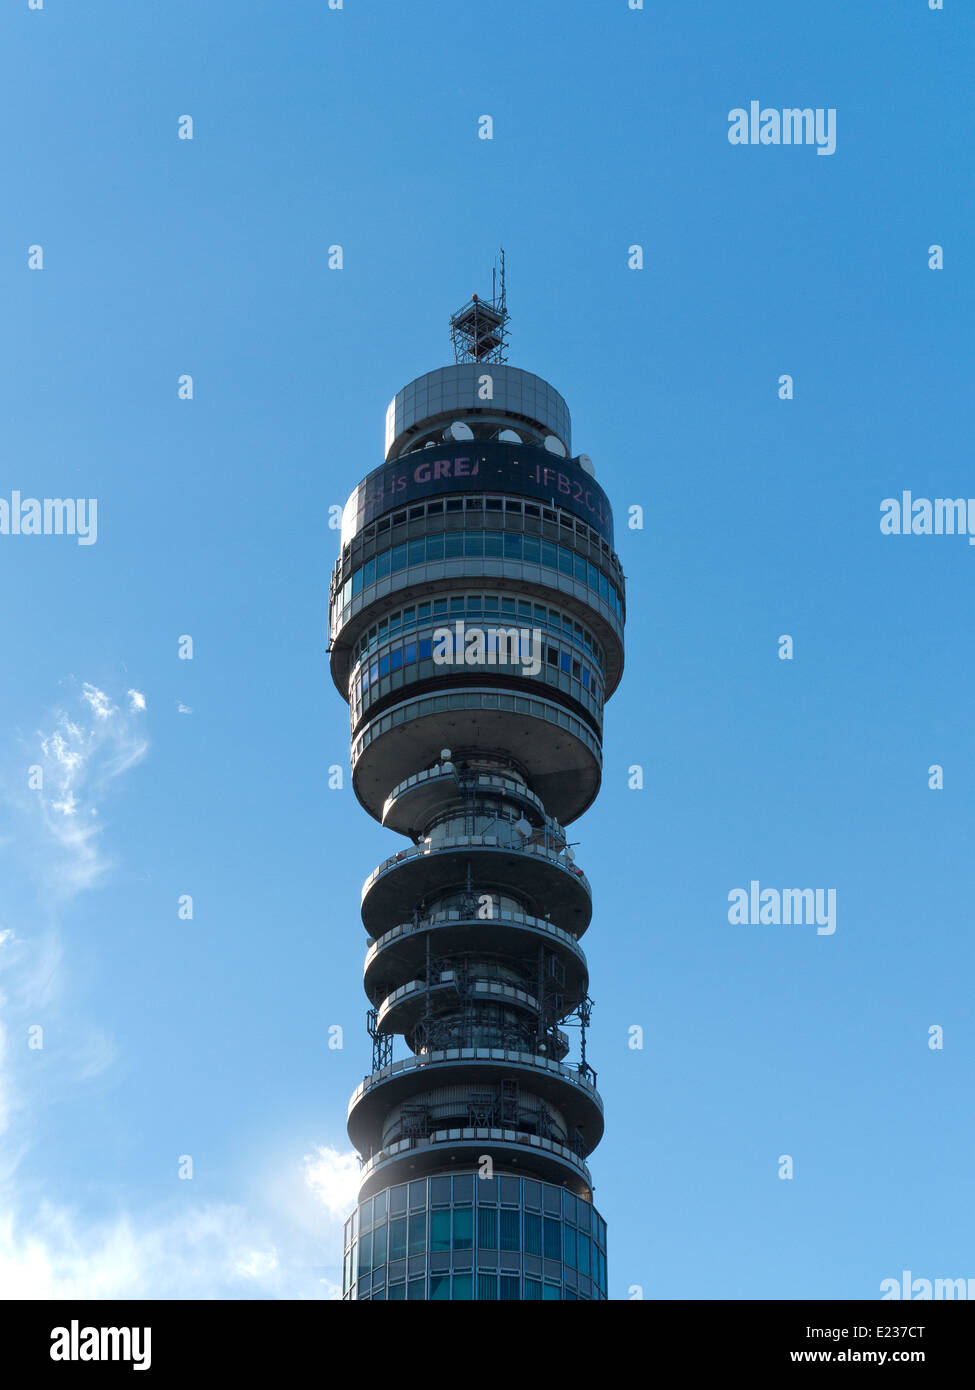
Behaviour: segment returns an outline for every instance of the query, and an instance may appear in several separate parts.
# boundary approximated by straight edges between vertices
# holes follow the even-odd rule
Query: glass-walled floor
[[[389,1188],[360,1204],[345,1225],[343,1297],[354,1299],[423,1299],[561,1300],[606,1299],[606,1225],[593,1206],[555,1184],[508,1176],[484,1177],[472,1172],[421,1179]]]

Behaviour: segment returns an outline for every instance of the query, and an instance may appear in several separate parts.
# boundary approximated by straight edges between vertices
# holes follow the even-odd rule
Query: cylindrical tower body
[[[353,786],[362,807],[406,842],[365,880],[360,911],[369,938],[364,975],[374,1065],[349,1102],[349,1134],[364,1161],[358,1207],[345,1228],[345,1298],[606,1298],[606,1227],[594,1207],[587,1159],[603,1133],[603,1107],[585,1051],[590,1002],[587,963],[580,942],[593,914],[589,885],[564,830],[593,802],[600,784],[603,705],[623,673],[624,581],[613,547],[612,511],[587,458],[572,458],[568,406],[543,379],[497,362],[472,361],[422,375],[394,397],[387,414],[386,463],[361,482],[347,503],[330,596],[331,671],[350,707]],[[393,1060],[393,1036],[401,1038],[402,1059]]]

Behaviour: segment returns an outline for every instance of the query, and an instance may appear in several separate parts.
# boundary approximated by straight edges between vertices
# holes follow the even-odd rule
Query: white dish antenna
[[[594,477],[595,473],[594,466],[591,457],[586,454],[580,454],[577,461],[584,471],[589,475]]]
[[[455,421],[450,424],[444,432],[444,437],[458,441],[468,441],[474,438],[473,432],[468,425],[460,421]]]
[[[522,443],[521,438],[516,431],[509,429],[504,429],[499,432],[497,437],[499,441],[518,443]]]
[[[544,440],[544,446],[546,450],[553,454],[563,458],[567,457],[567,452],[565,447],[557,437],[553,435],[547,435]]]

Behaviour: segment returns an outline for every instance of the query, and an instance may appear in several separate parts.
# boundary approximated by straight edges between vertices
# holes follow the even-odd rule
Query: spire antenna
[[[490,300],[484,300],[474,293],[468,302],[450,318],[450,329],[455,363],[476,362],[492,362],[502,364],[506,361],[506,351],[509,315],[506,306],[505,267],[505,252],[500,248],[500,272],[496,263],[492,270],[492,295]]]

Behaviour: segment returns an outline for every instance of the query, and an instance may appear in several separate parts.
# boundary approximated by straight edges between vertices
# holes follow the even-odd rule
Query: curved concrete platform
[[[511,1080],[518,1081],[524,1092],[552,1103],[565,1118],[570,1130],[579,1130],[586,1155],[598,1145],[604,1129],[602,1101],[594,1086],[562,1063],[549,1062],[526,1053],[477,1048],[434,1052],[397,1062],[367,1077],[353,1094],[348,1106],[348,1137],[360,1152],[374,1151],[379,1145],[383,1122],[391,1107],[417,1094],[424,1086],[435,1087],[469,1084],[477,1086]]]
[[[361,921],[371,936],[380,936],[384,923],[398,922],[408,917],[415,904],[452,886],[463,889],[469,866],[481,892],[507,893],[525,902],[533,915],[550,919],[564,929],[580,937],[590,925],[592,913],[591,889],[582,871],[559,855],[535,845],[521,848],[489,842],[489,836],[473,836],[466,839],[450,839],[427,846],[415,846],[388,859],[371,874],[362,888]]]
[[[360,804],[379,822],[391,788],[440,758],[441,749],[468,746],[505,749],[524,768],[531,787],[553,817],[566,826],[583,814],[598,794],[601,776],[601,754],[599,741],[587,724],[552,701],[472,686],[440,696],[417,696],[381,713],[365,726],[353,743],[353,787]]]

